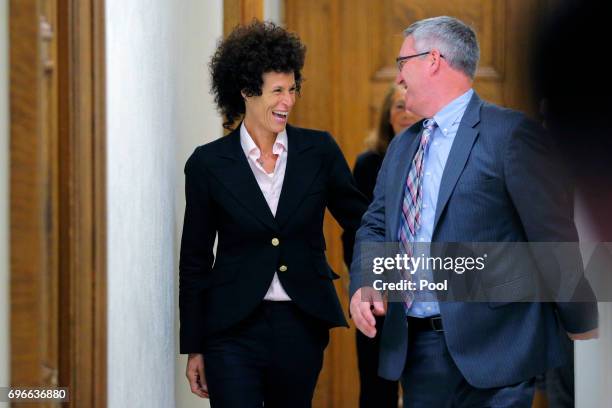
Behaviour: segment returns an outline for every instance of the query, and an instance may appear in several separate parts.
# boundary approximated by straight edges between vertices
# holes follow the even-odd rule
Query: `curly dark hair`
[[[300,89],[302,80],[301,70],[304,64],[306,48],[301,42],[298,36],[271,22],[262,22],[254,19],[250,24],[236,27],[224,40],[220,41],[209,65],[212,81],[212,93],[220,113],[225,116],[224,128],[231,129],[234,123],[245,111],[245,105],[241,91],[248,96],[258,96],[262,94],[263,74],[269,72],[294,73],[297,93]]]

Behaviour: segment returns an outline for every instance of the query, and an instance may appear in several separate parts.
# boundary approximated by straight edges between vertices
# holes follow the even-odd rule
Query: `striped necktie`
[[[420,143],[413,159],[405,185],[401,211],[399,231],[400,252],[409,256],[413,256],[413,244],[421,223],[422,195],[422,184],[425,152],[434,130],[436,124],[433,119],[426,119],[423,124],[424,129],[421,135]],[[410,308],[414,299],[414,293],[411,291],[405,291],[404,300],[406,304],[406,308]],[[411,280],[411,274],[408,273],[406,279]]]

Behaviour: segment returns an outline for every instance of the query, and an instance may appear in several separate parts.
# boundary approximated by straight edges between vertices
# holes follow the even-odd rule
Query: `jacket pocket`
[[[234,281],[239,270],[242,264],[241,259],[233,261],[227,262],[222,262],[218,264],[215,264],[210,274],[207,278],[203,286],[205,288],[211,288],[224,285],[230,283]]]
[[[317,271],[319,275],[333,280],[340,278],[340,276],[333,271],[326,262],[323,262],[323,263],[315,261],[316,265],[315,266]]]
[[[493,308],[497,308],[518,302],[527,302],[535,300],[534,297],[535,292],[534,283],[530,275],[525,275],[493,287],[485,288],[486,295],[489,300],[489,307]]]

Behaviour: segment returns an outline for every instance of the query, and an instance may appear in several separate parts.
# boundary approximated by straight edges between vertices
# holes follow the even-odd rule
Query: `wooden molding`
[[[11,385],[55,387],[65,386],[70,388],[70,407],[106,407],[106,327],[105,150],[104,0],[12,0],[10,4],[11,96]]]
[[[224,18],[223,27],[224,37],[228,35],[238,24],[247,24],[253,19],[263,20],[264,16],[263,9],[263,0],[224,0]],[[230,131],[224,128],[223,132],[225,136],[230,133]],[[239,123],[239,118],[234,123]]]
[[[107,215],[106,148],[106,94],[105,15],[105,0],[93,0],[92,7],[92,47],[94,51],[92,72],[93,76],[92,98],[93,110],[92,124],[93,132],[92,138],[94,154],[92,163],[94,184],[93,189],[93,220],[94,224],[93,239],[93,253],[92,266],[95,272],[92,281],[94,297],[93,310],[93,341],[94,367],[98,371],[93,378],[94,408],[107,408],[107,271]]]
[[[47,201],[50,195],[47,179],[46,162],[44,155],[47,150],[46,139],[40,137],[40,128],[43,115],[40,100],[38,84],[42,83],[42,66],[40,61],[39,22],[40,11],[37,0],[13,0],[10,4],[9,24],[10,40],[10,238],[11,242],[10,249],[10,297],[11,385],[30,385],[35,386],[52,385],[57,375],[54,371],[55,365],[47,363],[57,358],[52,351],[56,348],[50,339],[54,337],[43,325],[42,312],[53,312],[44,304],[43,293],[47,290],[45,276],[49,268],[48,262],[50,249],[47,233],[52,233],[53,227],[47,223],[47,216],[51,209]]]
[[[254,18],[261,20],[264,18],[263,7],[263,0],[224,0],[224,36],[226,36],[236,25],[248,23]]]
[[[62,340],[60,354],[60,383],[69,385],[72,392],[71,403],[75,406],[106,407],[106,280],[105,269],[106,247],[105,198],[104,57],[104,1],[89,0],[76,2],[63,0],[59,2],[58,40],[61,45],[58,64],[63,69],[59,69],[60,145],[60,259],[62,284],[60,288],[60,336]]]

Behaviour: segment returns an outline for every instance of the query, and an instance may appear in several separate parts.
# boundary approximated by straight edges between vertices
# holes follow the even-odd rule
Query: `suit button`
[[[276,247],[277,246],[281,243],[280,242],[278,238],[274,238],[271,240],[271,244]]]
[[[286,272],[288,268],[287,267],[286,265],[282,265],[279,267],[279,271],[282,272]]]

